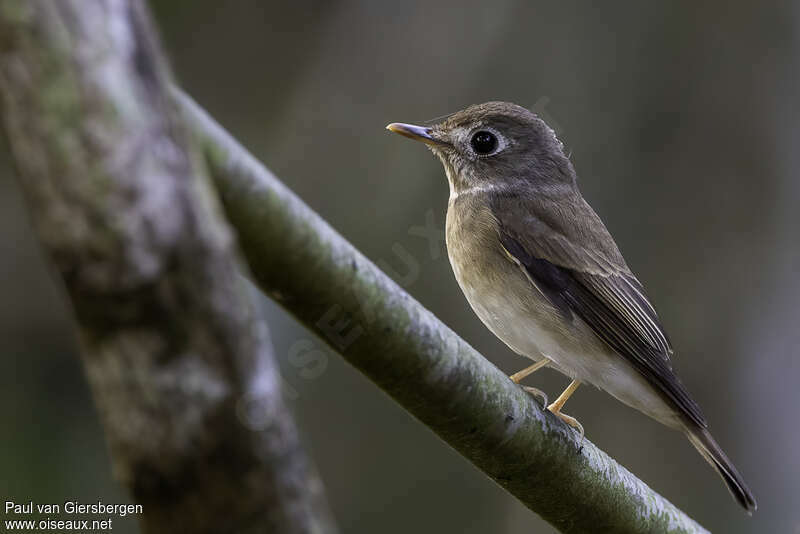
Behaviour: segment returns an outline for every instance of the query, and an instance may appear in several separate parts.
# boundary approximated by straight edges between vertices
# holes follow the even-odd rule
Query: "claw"
[[[539,389],[533,387],[527,386],[522,386],[522,389],[533,396],[536,397],[542,401],[542,409],[544,410],[548,405],[548,398],[547,394],[543,391]]]
[[[548,407],[548,411],[549,410],[563,421],[570,426],[578,430],[580,436],[579,443],[580,445],[583,442],[585,435],[584,429],[581,423],[576,420],[575,418],[557,411],[555,411]]]

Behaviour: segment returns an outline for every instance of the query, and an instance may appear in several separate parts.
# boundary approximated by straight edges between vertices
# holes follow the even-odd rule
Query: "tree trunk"
[[[74,309],[86,372],[111,450],[115,475],[131,490],[134,501],[143,505],[143,532],[227,532],[326,533],[334,530],[319,481],[300,446],[297,430],[283,402],[266,328],[258,318],[237,267],[237,249],[209,182],[205,167],[176,116],[167,91],[171,80],[145,8],[140,0],[4,0],[0,5],[0,89],[5,130],[37,235],[54,264]]]

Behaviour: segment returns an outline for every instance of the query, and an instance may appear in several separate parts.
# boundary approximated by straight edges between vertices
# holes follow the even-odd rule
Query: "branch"
[[[271,174],[187,96],[176,89],[172,92],[188,123],[204,147],[213,178],[254,275],[263,290],[321,336],[350,363],[491,478],[563,533],[699,533],[707,531],[585,439],[580,445],[574,432],[549,413],[541,410],[533,399],[379,270]]]
[[[76,315],[84,364],[112,453],[114,472],[143,507],[142,528],[147,533],[275,532],[289,534],[334,532],[319,482],[301,449],[296,428],[283,402],[266,328],[258,319],[235,263],[237,251],[213,193],[202,159],[189,143],[167,93],[170,77],[143,4],[137,0],[4,0],[0,4],[0,91],[5,129],[37,235],[61,276]]]

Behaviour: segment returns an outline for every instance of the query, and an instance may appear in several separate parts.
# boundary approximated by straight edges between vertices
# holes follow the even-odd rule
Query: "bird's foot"
[[[533,387],[527,386],[522,386],[523,390],[542,401],[542,409],[544,410],[548,405],[548,398],[547,394],[543,391],[539,389]]]
[[[546,408],[552,413],[558,417],[567,424],[578,430],[580,435],[580,439],[579,443],[582,443],[584,436],[584,430],[582,425],[574,418],[565,414],[561,413],[561,410],[568,399],[577,389],[580,384],[580,380],[573,380],[561,395],[551,404]]]
[[[547,407],[548,410],[570,426],[574,428],[578,431],[580,436],[579,443],[582,443],[585,435],[584,429],[581,423],[575,418],[560,412],[560,407],[557,407],[555,402]]]

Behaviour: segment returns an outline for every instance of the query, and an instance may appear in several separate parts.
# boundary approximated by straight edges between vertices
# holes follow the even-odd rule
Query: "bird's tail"
[[[736,501],[750,514],[757,509],[757,505],[754,497],[735,467],[707,430],[696,425],[687,426],[686,431],[688,439],[712,467],[718,472]]]

